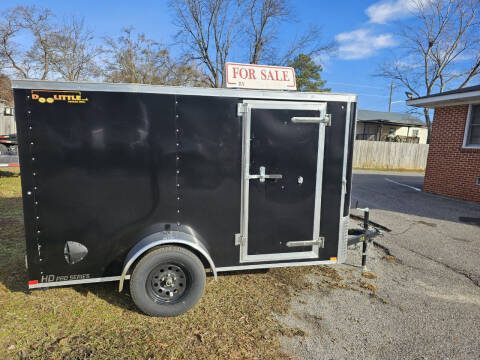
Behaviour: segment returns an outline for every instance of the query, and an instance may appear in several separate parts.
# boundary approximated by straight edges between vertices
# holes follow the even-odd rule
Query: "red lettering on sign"
[[[247,69],[243,68],[241,68],[239,73],[241,78],[244,79],[246,79],[248,77],[248,73]]]
[[[239,69],[237,67],[233,67],[233,78],[236,79],[238,74]]]

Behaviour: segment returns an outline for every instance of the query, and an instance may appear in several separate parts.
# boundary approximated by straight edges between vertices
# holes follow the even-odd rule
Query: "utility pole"
[[[388,112],[391,112],[392,100],[393,91],[394,85],[392,80],[390,88],[390,92],[389,103]]]

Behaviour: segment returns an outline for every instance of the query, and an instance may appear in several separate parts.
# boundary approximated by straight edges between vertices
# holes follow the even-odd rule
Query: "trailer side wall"
[[[189,226],[203,239],[217,267],[239,266],[239,247],[233,242],[240,226],[242,140],[241,117],[237,116],[237,104],[246,99],[235,97],[84,91],[80,95],[83,102],[54,101],[42,103],[32,99],[32,90],[14,89],[21,168],[29,278],[40,280],[51,275],[56,280],[119,276],[126,254],[143,236],[161,229]],[[345,144],[345,135],[347,121],[347,102],[332,101],[327,103],[327,111],[332,117],[331,127],[326,127],[320,235],[325,237],[325,247],[321,249],[318,260],[327,260],[337,256],[340,217],[348,213],[349,191],[345,199],[346,209],[341,213],[342,181]],[[64,250],[67,240],[85,244],[89,252],[83,261],[73,264],[65,262]],[[52,90],[44,95],[52,97],[57,93]]]

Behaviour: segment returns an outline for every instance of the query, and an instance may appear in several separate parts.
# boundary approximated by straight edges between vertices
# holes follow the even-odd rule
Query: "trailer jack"
[[[369,221],[369,208],[358,208],[356,209],[364,212],[363,219],[360,216],[350,215],[350,217],[357,220],[359,219],[363,221],[363,228],[351,229],[348,230],[348,235],[352,235],[348,239],[347,246],[353,245],[358,243],[363,242],[362,251],[362,271],[367,271],[366,263],[367,261],[367,253],[369,244],[372,243],[374,238],[378,236],[383,236],[383,232],[378,228],[381,228],[386,231],[390,233],[390,229],[378,224]],[[369,228],[370,224],[372,228]]]

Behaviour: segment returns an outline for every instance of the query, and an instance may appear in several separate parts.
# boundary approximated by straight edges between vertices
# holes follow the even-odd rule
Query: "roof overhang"
[[[476,103],[480,103],[480,89],[475,91],[451,94],[439,95],[409,100],[408,99],[407,105],[424,108],[433,108],[438,107],[455,105]]]
[[[360,122],[368,124],[381,124],[389,126],[408,127],[416,127],[423,128],[427,126],[424,124],[404,123],[386,120],[379,120],[381,119],[375,120],[364,120],[358,119],[357,122]]]

